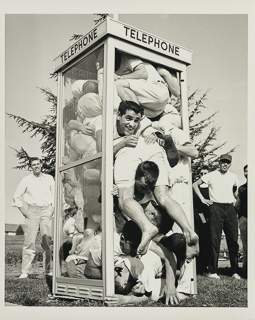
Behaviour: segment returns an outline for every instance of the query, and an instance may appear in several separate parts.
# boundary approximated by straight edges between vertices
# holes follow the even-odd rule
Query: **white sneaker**
[[[207,277],[216,279],[220,279],[219,275],[216,273],[209,273],[208,272]]]
[[[239,280],[241,279],[240,275],[236,273],[235,272],[232,276],[232,278]]]
[[[22,273],[19,277],[19,279],[24,279],[28,277],[28,274],[26,273]]]

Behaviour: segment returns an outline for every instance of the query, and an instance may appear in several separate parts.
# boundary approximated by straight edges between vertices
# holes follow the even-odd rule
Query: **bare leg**
[[[127,80],[118,80],[116,83],[116,87],[118,95],[121,99],[123,101],[133,101],[139,104],[139,103],[135,94],[129,87],[129,84]]]
[[[168,85],[168,86],[170,93],[174,95],[175,97],[179,97],[180,95],[180,86],[176,77],[177,76],[174,76],[167,70],[163,68],[157,68],[157,70],[161,77],[163,77],[163,78]]]
[[[142,208],[138,202],[134,200],[133,195],[134,197],[134,186],[127,188],[119,187],[119,204],[121,211],[125,214],[131,219],[138,225],[142,232],[142,239],[137,251],[138,254],[141,255],[145,254],[147,252],[149,243],[152,238],[158,233],[157,227],[152,224],[146,217]]]
[[[179,204],[174,200],[170,198],[167,186],[156,186],[154,190],[154,194],[157,201],[161,207],[165,209],[168,214],[179,226],[181,228],[183,233],[186,238],[186,260],[191,261],[194,257],[198,255],[199,252],[198,237],[190,225],[183,210]]]

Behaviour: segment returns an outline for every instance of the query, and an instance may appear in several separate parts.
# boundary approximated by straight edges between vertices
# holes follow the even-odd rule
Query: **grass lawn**
[[[103,306],[102,302],[83,299],[76,300],[64,299],[51,299],[49,296],[51,292],[52,282],[52,278],[43,276],[41,272],[36,272],[31,278],[25,279],[17,279],[21,269],[21,251],[23,239],[20,237],[18,242],[11,239],[6,241],[6,247],[5,260],[6,264],[5,289],[5,302],[26,306],[86,306],[99,307]],[[247,307],[247,279],[235,280],[231,278],[230,267],[219,267],[220,280],[210,279],[204,276],[197,276],[197,293],[196,297],[185,300],[178,306],[174,308],[187,307]],[[39,252],[35,258],[35,270],[42,270],[41,255],[41,250],[37,242]],[[164,305],[162,301],[157,302],[151,302],[138,305],[140,307],[170,307]]]

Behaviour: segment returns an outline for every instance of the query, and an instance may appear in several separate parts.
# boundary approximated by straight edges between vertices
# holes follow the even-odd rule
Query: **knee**
[[[118,199],[118,204],[121,211],[125,211],[126,204],[128,200],[128,197],[123,197],[123,196]]]
[[[156,199],[158,202],[159,203],[162,205],[165,203],[167,198],[170,198],[168,197],[167,196],[167,192],[165,187],[161,187],[161,186],[159,187],[155,187],[154,192]]]

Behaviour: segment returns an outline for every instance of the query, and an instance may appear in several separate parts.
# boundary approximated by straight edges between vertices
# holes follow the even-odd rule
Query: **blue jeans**
[[[210,229],[211,245],[209,259],[209,273],[217,273],[218,265],[218,259],[220,250],[220,246],[222,231],[223,230],[226,236],[227,245],[229,251],[230,263],[233,274],[238,272],[238,251],[239,247],[238,242],[238,222],[237,213],[235,208],[233,204],[213,203],[210,207]]]

